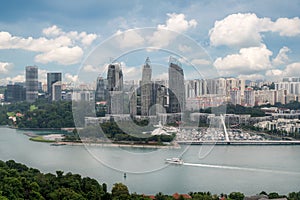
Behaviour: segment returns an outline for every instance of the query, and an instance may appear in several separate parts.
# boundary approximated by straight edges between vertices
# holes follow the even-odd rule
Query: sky
[[[9,82],[24,81],[24,66],[35,65],[39,67],[39,81],[45,81],[47,72],[62,72],[64,81],[69,82],[78,81],[82,76],[95,78],[98,74],[105,76],[105,66],[112,60],[121,61],[125,79],[141,79],[141,66],[148,55],[153,65],[154,77],[159,78],[166,78],[168,58],[171,55],[175,57],[184,65],[185,79],[202,78],[210,77],[208,71],[218,77],[236,77],[251,80],[278,80],[283,77],[292,76],[300,76],[300,0],[283,1],[279,0],[255,0],[251,1],[241,0],[164,0],[144,1],[140,0],[124,1],[112,0],[108,1],[94,0],[66,0],[62,1],[30,0],[24,1],[10,0],[1,3],[0,12],[0,86]]]

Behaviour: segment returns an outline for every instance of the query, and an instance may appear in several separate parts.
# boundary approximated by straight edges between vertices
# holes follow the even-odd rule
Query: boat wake
[[[193,163],[185,163],[184,161],[183,165],[190,166],[198,167],[211,168],[223,169],[234,170],[246,171],[270,173],[290,174],[293,175],[300,175],[300,172],[283,171],[279,170],[263,169],[257,168],[239,167],[234,166],[218,165],[207,164]]]

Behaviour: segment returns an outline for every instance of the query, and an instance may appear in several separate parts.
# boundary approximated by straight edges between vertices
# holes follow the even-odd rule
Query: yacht
[[[166,163],[173,164],[182,165],[184,163],[182,159],[178,158],[168,158],[164,161],[166,161]]]

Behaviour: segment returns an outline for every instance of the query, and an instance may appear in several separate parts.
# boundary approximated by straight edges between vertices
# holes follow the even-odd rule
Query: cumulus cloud
[[[139,80],[141,77],[141,69],[140,67],[130,66],[125,66],[127,65],[123,62],[121,62],[122,69],[124,80]]]
[[[273,65],[277,66],[278,65],[286,64],[287,63],[289,59],[287,53],[291,51],[290,50],[288,47],[284,47],[280,49],[278,54],[272,61]]]
[[[89,46],[97,37],[97,35],[93,33],[89,34],[88,34],[85,32],[79,32],[75,31],[65,32],[60,28],[55,25],[52,26],[44,29],[42,31],[45,36],[52,37],[64,36],[68,38],[74,42],[78,42],[77,41],[81,42],[81,44],[85,46]]]
[[[287,18],[279,18],[270,26],[271,31],[278,32],[282,36],[290,36],[288,37],[296,36],[300,35],[300,19],[297,17],[291,19]]]
[[[248,75],[239,75],[238,77],[239,79],[250,80],[254,81],[259,80],[263,80],[265,79],[264,75],[260,74],[250,74]]]
[[[137,47],[143,44],[145,40],[144,39],[138,32],[138,30],[129,30],[125,32],[118,30],[116,34],[117,40],[121,48]]]
[[[13,63],[4,62],[0,62],[0,74],[5,74],[9,72],[9,69],[10,71],[13,67]]]
[[[66,73],[65,76],[65,81],[68,82],[74,83],[78,81],[78,75],[73,75],[69,73]]]
[[[51,37],[60,35],[64,33],[62,30],[55,25],[52,26],[44,29],[42,30],[44,31],[42,31],[44,35],[49,36]]]
[[[76,46],[74,47],[60,47],[49,51],[38,55],[35,57],[35,61],[41,63],[45,64],[51,62],[56,62],[63,65],[69,65],[78,63],[80,61],[83,54],[83,50],[80,47]]]
[[[222,75],[243,74],[250,74],[250,73],[262,71],[268,69],[272,67],[270,60],[270,56],[272,55],[272,52],[266,48],[266,46],[262,44],[261,46],[257,47],[241,48],[238,54],[234,54],[228,55],[223,58],[220,57],[215,60],[214,65],[220,72]]]
[[[101,71],[101,68],[91,65],[88,64],[88,65],[83,66],[82,70],[86,72],[95,72],[99,73],[103,71],[102,70],[105,68],[103,67]]]
[[[283,77],[300,76],[300,62],[294,62],[296,63],[292,63],[286,66],[283,70],[279,69],[271,69],[266,71],[266,77],[271,80],[278,80],[282,78]]]
[[[177,32],[182,33],[186,31],[191,28],[193,28],[197,26],[197,21],[194,19],[189,20],[189,21],[185,19],[185,15],[183,14],[169,13],[166,15],[170,18],[167,19],[165,24],[159,24],[157,27],[157,31],[153,33],[153,35],[149,40],[150,44],[155,45],[153,46],[163,47],[168,45],[170,41],[172,41],[176,36],[177,35],[171,32],[172,31],[176,31]],[[167,30],[172,30],[170,31]]]
[[[175,31],[180,32],[180,33],[185,31],[189,29],[189,28],[196,27],[197,25],[197,21],[194,19],[187,21],[184,14],[169,13],[166,15],[170,18],[168,20],[167,18],[166,24],[162,24],[158,25],[158,29],[166,29]]]
[[[55,25],[42,30],[45,37],[34,38],[32,37],[25,38],[11,35],[9,32],[0,31],[0,49],[21,49],[36,52],[38,53],[35,58],[35,61],[43,64],[51,62],[56,62],[63,65],[68,65],[78,63],[81,59],[83,52],[82,48],[90,45],[98,36],[94,34],[87,34],[86,32],[82,32],[78,33],[77,31],[65,32],[63,31]]]
[[[257,17],[255,13],[239,13],[235,14],[232,14],[221,20],[215,22],[214,26],[209,32],[211,46],[217,46],[222,45],[244,47],[255,46],[259,46],[262,41],[262,37],[261,33],[266,32],[276,32],[283,36],[295,36],[300,35],[300,20],[298,17],[290,19],[286,18],[278,18],[275,22],[268,18],[261,18]]]
[[[25,80],[25,75],[23,74],[19,74],[19,75],[12,77],[6,77],[5,81],[6,83],[11,82],[15,82],[13,83],[18,82],[24,82]]]

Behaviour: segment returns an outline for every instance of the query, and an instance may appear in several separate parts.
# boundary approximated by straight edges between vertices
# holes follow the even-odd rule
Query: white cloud
[[[151,44],[158,47],[163,47],[168,45],[177,35],[171,31],[175,31],[181,33],[182,33],[186,31],[191,28],[193,28],[197,26],[197,21],[194,19],[187,21],[184,14],[183,14],[170,13],[166,15],[170,18],[167,19],[165,24],[158,24],[157,29],[149,39],[150,44]]]
[[[274,80],[278,80],[282,78],[283,77],[291,77],[300,76],[300,62],[296,62],[288,65],[282,70],[278,69],[273,69],[266,71],[266,75],[268,78],[269,79]]]
[[[66,73],[65,76],[65,81],[68,82],[74,83],[78,81],[78,75],[73,75],[69,73]]]
[[[283,76],[300,76],[300,62],[297,62],[290,64],[286,66],[286,67],[283,71]]]
[[[272,24],[274,25],[270,27],[271,30],[275,32],[280,32],[278,33],[282,36],[290,36],[288,37],[300,35],[300,19],[297,17],[291,19],[285,18],[279,18]]]
[[[204,59],[193,59],[191,62],[192,64],[196,66],[203,65],[210,65],[211,63],[211,61]]]
[[[137,80],[141,79],[141,69],[140,67],[130,66],[126,66],[126,64],[127,63],[121,62],[121,64],[124,80]]]
[[[116,38],[121,48],[137,47],[143,44],[145,40],[144,39],[138,32],[138,30],[132,30],[134,29],[123,32],[119,30],[118,30],[116,34]]]
[[[250,73],[262,71],[271,68],[270,56],[273,55],[271,51],[267,49],[265,45],[262,45],[258,47],[243,48],[241,49],[240,50],[238,54],[233,54],[225,56],[227,57],[222,58],[220,57],[215,60],[214,65],[220,72],[222,75],[243,74],[248,74]]]
[[[197,26],[197,21],[194,19],[187,21],[184,14],[169,13],[166,15],[170,18],[166,21],[166,24],[162,24],[158,25],[158,29],[166,29],[175,31],[180,33],[185,31],[189,29]]]
[[[266,72],[266,76],[269,77],[278,77],[283,75],[283,71],[279,69],[271,69],[267,71]]]
[[[87,65],[83,66],[82,70],[86,72],[98,72],[99,74],[100,70],[100,69],[94,66],[90,65]]]
[[[74,47],[60,47],[44,53],[40,54],[35,57],[35,61],[43,64],[51,62],[56,62],[63,65],[69,65],[79,63],[83,54],[83,51],[80,47],[76,46]]]
[[[84,46],[88,46],[92,44],[92,43],[97,37],[97,35],[95,34],[86,34],[86,32],[84,32],[80,34],[81,38],[81,42]]]
[[[9,32],[0,32],[0,49],[21,49],[38,53],[35,58],[35,61],[45,64],[51,62],[56,62],[63,65],[68,65],[78,63],[81,59],[83,52],[82,47],[86,47],[90,45],[97,38],[97,34],[87,34],[86,32],[82,32],[78,33],[77,31],[65,32],[58,28],[55,24],[53,26],[43,29],[43,33],[46,37],[33,38],[31,37],[25,38],[11,35]]]
[[[49,71],[44,69],[40,69],[39,67],[38,72],[38,77],[39,81],[43,82],[44,84],[47,80],[47,74]]]
[[[281,48],[278,54],[272,61],[273,65],[280,65],[285,64],[287,63],[289,59],[287,55],[288,52],[290,52],[290,49],[288,47],[285,47]]]
[[[68,38],[74,42],[78,42],[79,41],[84,46],[89,46],[97,37],[97,35],[92,33],[90,34],[85,33],[87,32],[80,32],[80,33],[76,31],[65,32],[63,31],[55,25],[52,26],[44,29],[42,31],[45,36],[52,37],[64,36]]]
[[[248,75],[239,75],[238,77],[239,79],[250,80],[254,80],[252,81],[259,80],[263,80],[266,78],[261,74],[250,74]]]
[[[64,32],[59,28],[55,25],[52,26],[44,29],[42,30],[44,31],[42,31],[44,35],[52,37],[50,36],[57,36],[63,34]]]
[[[7,77],[6,79],[6,83],[10,82],[10,81],[15,83],[16,82],[24,82],[25,80],[25,75],[23,74],[19,75],[18,75],[14,77]]]
[[[293,19],[283,18],[279,18],[274,22],[269,18],[259,18],[253,13],[238,13],[229,15],[225,18],[219,21],[216,21],[213,28],[209,32],[211,46],[217,46],[222,45],[244,47],[255,46],[259,46],[262,42],[262,37],[261,33],[266,32],[278,32],[282,36],[295,36],[300,35],[300,20],[298,17]]]
[[[192,48],[190,46],[179,44],[178,48],[180,51],[185,53],[186,52],[191,52],[192,50]]]
[[[72,45],[72,42],[68,37],[62,36],[53,39],[49,39],[42,37],[35,39],[31,38],[33,37],[24,38],[16,36],[12,36],[10,33],[6,32],[0,32],[0,49],[20,49],[37,52],[44,52],[63,46],[68,46]]]
[[[10,71],[13,67],[13,63],[4,62],[0,62],[0,74],[5,74],[9,72],[9,69]]]

